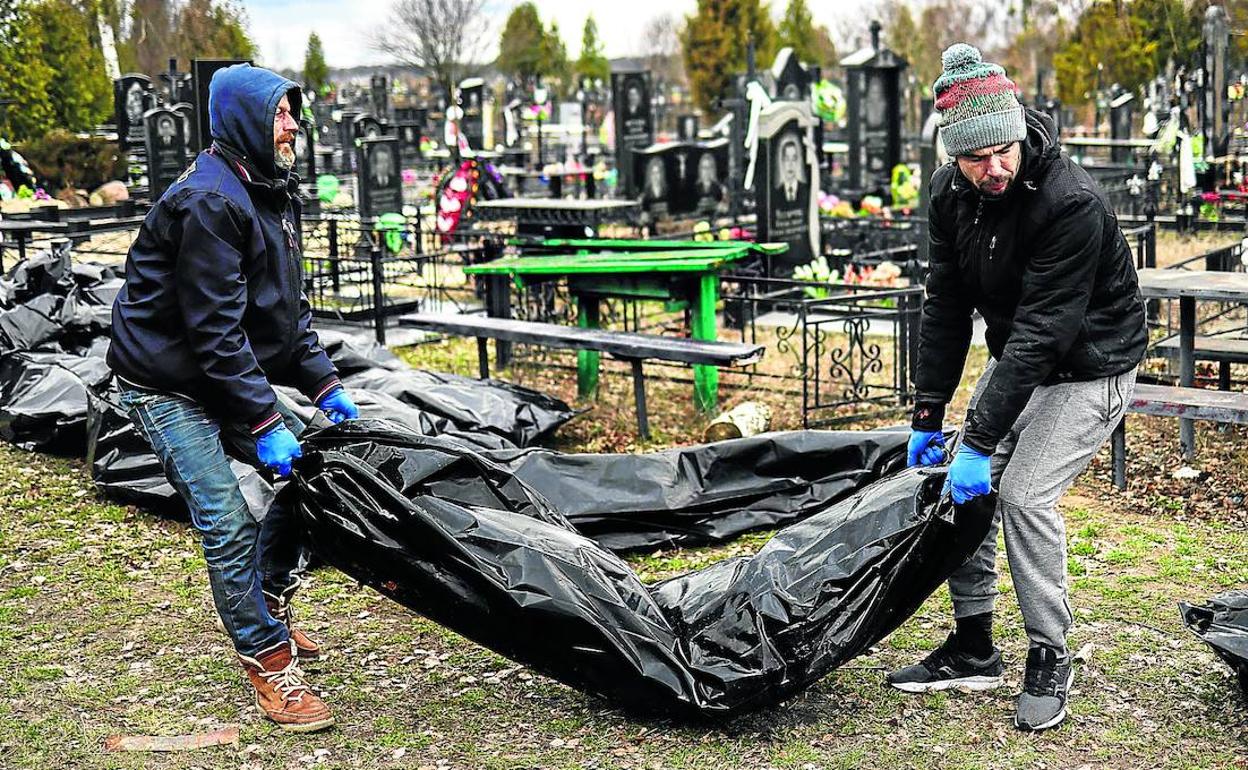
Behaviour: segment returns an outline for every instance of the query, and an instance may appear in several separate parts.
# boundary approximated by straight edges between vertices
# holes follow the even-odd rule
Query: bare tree
[[[483,12],[485,0],[396,0],[389,23],[374,34],[371,43],[373,49],[392,56],[400,63],[423,68],[451,99],[466,69],[475,62],[485,42],[488,21]]]
[[[659,13],[648,20],[643,27],[640,39],[640,54],[644,58],[646,67],[658,77],[670,83],[685,83],[685,74],[681,56],[680,23],[672,13]]]

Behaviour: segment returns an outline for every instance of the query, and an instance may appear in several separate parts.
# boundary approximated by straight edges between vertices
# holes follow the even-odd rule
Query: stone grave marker
[[[819,253],[820,233],[815,193],[819,184],[818,154],[814,145],[816,122],[808,101],[776,101],[763,110],[759,120],[754,186],[757,192],[758,210],[758,238],[760,242],[786,242],[789,246],[788,252],[772,261],[773,272],[780,277],[790,277],[796,266],[808,263]]]
[[[130,73],[114,81],[114,98],[115,120],[120,148],[123,153],[146,148],[144,120],[144,114],[155,106],[155,99],[150,78],[145,75]]]
[[[648,71],[634,72],[613,72],[611,77],[615,123],[616,165],[621,172],[620,187],[625,197],[635,197],[643,188],[645,179],[636,177],[632,173],[642,166],[629,159],[633,153],[652,144],[654,139],[653,117],[650,102],[651,76]]]
[[[149,191],[152,201],[156,200],[175,182],[187,166],[187,138],[183,117],[168,107],[159,107],[148,111],[143,116],[143,124],[146,128],[146,143]]]
[[[392,136],[359,139],[357,150],[357,175],[358,205],[360,216],[364,218],[379,216],[383,214],[401,212],[403,207],[399,146],[399,138]]]

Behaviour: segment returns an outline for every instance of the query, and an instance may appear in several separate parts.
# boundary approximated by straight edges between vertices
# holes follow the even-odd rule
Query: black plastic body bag
[[[1248,590],[1234,590],[1215,596],[1202,605],[1193,605],[1183,602],[1179,603],[1180,613],[1187,627],[1210,646],[1235,672],[1244,695],[1248,699]]]
[[[620,558],[574,529],[564,515],[509,469],[455,442],[419,436],[386,422],[356,420],[306,436],[290,493],[319,555],[334,566],[436,622],[569,685],[593,692],[629,709],[689,716],[727,716],[783,700],[862,652],[901,624],[983,542],[996,500],[981,497],[965,507],[938,502],[944,470],[911,469],[886,478],[778,532],[755,556],[734,558],[647,588]]]

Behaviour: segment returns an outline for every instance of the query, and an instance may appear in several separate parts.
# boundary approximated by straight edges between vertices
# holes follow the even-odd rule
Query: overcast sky
[[[386,62],[384,58],[368,49],[369,31],[385,23],[393,0],[244,0],[252,37],[259,45],[264,65],[301,69],[309,33],[316,31],[322,39],[328,64],[333,68]],[[601,2],[581,0],[535,0],[543,21],[557,20],[570,57],[579,56],[581,32],[587,15],[592,12],[609,57],[627,56],[639,53],[641,32],[647,21],[661,13],[671,13],[681,17],[696,10],[696,0],[636,0]],[[872,0],[849,0],[845,2],[810,2],[816,22],[826,24],[833,28],[861,8],[872,4]],[[502,23],[517,0],[488,0],[494,26],[488,36],[487,59],[497,54],[497,39]],[[783,10],[784,0],[771,3],[778,11]],[[863,39],[868,19],[860,15],[863,21]]]

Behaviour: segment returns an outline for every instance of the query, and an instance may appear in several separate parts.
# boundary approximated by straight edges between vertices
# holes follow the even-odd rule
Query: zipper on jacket
[[[994,255],[995,245],[998,237],[994,234],[991,238],[989,243],[988,254],[988,258],[990,262],[993,261]]]

